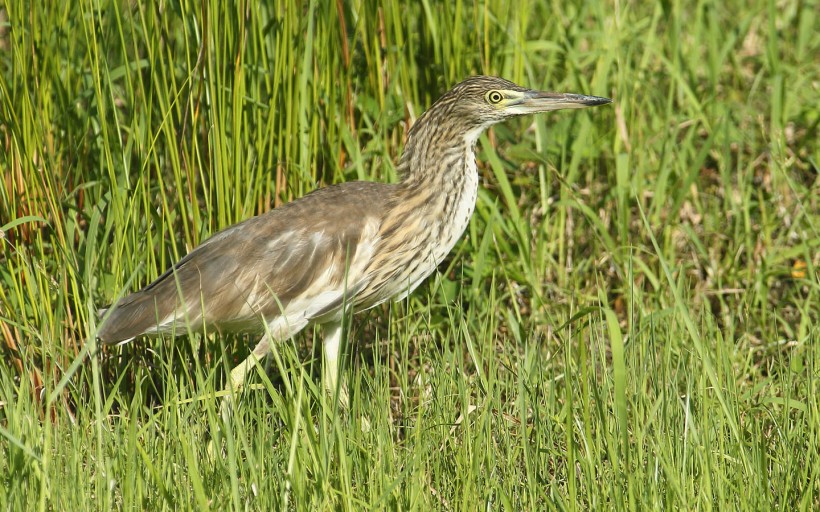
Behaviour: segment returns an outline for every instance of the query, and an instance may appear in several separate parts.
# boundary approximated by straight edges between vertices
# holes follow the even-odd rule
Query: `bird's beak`
[[[600,97],[566,93],[561,93],[537,91],[526,91],[518,100],[513,102],[509,108],[519,114],[530,114],[565,109],[577,109],[611,103],[611,99]]]

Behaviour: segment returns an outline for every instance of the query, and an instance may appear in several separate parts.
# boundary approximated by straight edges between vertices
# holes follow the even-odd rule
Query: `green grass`
[[[0,508],[6,510],[208,509],[489,510],[690,509],[810,510],[820,508],[820,255],[820,37],[817,4],[810,2],[524,2],[511,9],[506,2],[275,2],[270,8],[242,2],[31,2],[8,0],[0,10]],[[346,373],[353,389],[352,411],[341,415],[318,390],[319,367],[311,331],[279,346],[268,371],[254,377],[234,416],[223,420],[214,394],[254,340],[213,336],[147,341],[99,351],[93,342],[98,308],[147,283],[211,233],[331,183],[358,179],[395,181],[395,162],[410,124],[439,94],[468,74],[498,74],[526,86],[613,97],[613,106],[530,118],[498,126],[480,142],[482,189],[470,228],[446,264],[408,300],[355,316],[351,323]]]

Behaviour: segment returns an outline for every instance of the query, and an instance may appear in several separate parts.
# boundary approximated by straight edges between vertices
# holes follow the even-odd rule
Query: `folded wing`
[[[379,227],[373,199],[373,187],[390,187],[372,183],[352,183],[320,190],[292,203],[224,230],[203,243],[145,288],[120,300],[105,316],[97,337],[107,343],[124,342],[141,335],[171,334],[180,335],[206,327],[222,331],[261,332],[266,324],[283,319],[302,326],[311,321],[341,314],[343,304],[368,284],[367,270],[377,248]],[[334,190],[335,201],[330,204],[322,197]]]

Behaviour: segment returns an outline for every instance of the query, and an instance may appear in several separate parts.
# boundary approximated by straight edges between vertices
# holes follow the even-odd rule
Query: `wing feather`
[[[182,334],[205,327],[228,331],[261,332],[265,325],[284,315],[303,318],[308,321],[331,314],[340,308],[345,297],[351,297],[365,286],[368,279],[367,270],[374,254],[378,235],[380,202],[388,200],[390,185],[354,182],[319,190],[303,198],[224,230],[203,243],[143,289],[122,299],[108,312],[98,333],[100,340],[109,343],[121,342],[145,334]]]

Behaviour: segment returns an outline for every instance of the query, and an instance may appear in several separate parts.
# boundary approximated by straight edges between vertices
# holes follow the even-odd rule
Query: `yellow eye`
[[[503,98],[503,96],[501,92],[497,91],[491,91],[487,93],[486,98],[489,103],[493,104],[497,104],[501,102]]]

